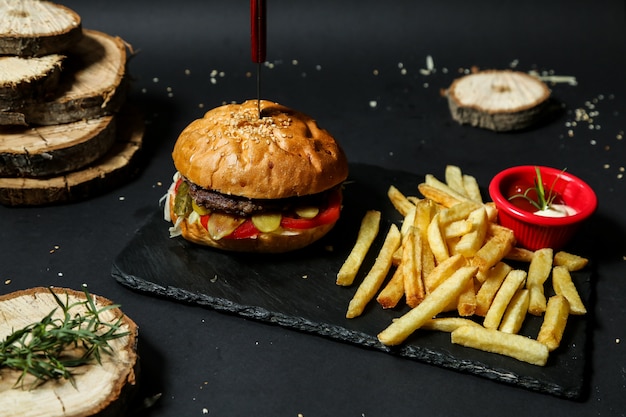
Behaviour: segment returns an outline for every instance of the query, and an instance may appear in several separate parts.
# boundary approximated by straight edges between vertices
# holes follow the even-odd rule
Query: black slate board
[[[334,339],[447,368],[480,376],[532,390],[570,399],[579,399],[584,387],[587,353],[587,317],[570,317],[560,349],[552,353],[547,366],[539,367],[505,357],[451,344],[449,333],[418,331],[401,346],[389,348],[378,342],[376,335],[407,309],[384,310],[373,301],[359,318],[345,319],[345,313],[356,286],[346,288],[335,285],[336,274],[353,245],[362,217],[367,209],[381,210],[383,219],[380,235],[356,280],[355,286],[368,270],[391,222],[399,223],[401,219],[385,195],[391,183],[408,195],[417,195],[417,185],[424,180],[422,176],[360,164],[353,164],[345,187],[343,216],[331,233],[312,246],[286,255],[261,255],[228,253],[195,245],[182,239],[169,237],[168,226],[159,209],[136,233],[130,242],[114,261],[111,274],[120,284],[149,294],[209,307],[218,310]],[[591,271],[573,272],[573,277],[584,301],[589,302],[591,290]],[[536,338],[541,322],[540,318],[530,317],[520,333]]]

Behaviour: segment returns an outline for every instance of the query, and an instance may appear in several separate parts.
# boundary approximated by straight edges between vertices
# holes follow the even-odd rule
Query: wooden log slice
[[[0,55],[31,56],[40,56],[62,52],[78,42],[82,36],[81,18],[76,12],[64,6],[47,1],[35,0],[0,0],[0,48]]]
[[[59,125],[34,127],[3,127],[0,131],[0,176],[9,177],[46,177],[80,169],[86,166],[102,156],[110,149],[115,140],[115,120],[113,115],[100,118]]]
[[[116,115],[117,121],[117,139],[113,146],[107,154],[89,166],[77,171],[59,176],[39,179],[27,178],[0,178],[0,204],[8,206],[36,206],[79,201],[96,196],[128,182],[137,173],[144,132],[144,125],[142,117],[135,110],[124,109]]]
[[[119,308],[99,313],[104,322],[114,323],[118,318],[123,316],[122,332],[128,332],[128,335],[110,341],[111,355],[102,352],[101,362],[78,367],[73,370],[75,386],[69,381],[64,379],[48,381],[34,388],[30,388],[30,384],[35,378],[28,374],[23,387],[15,385],[20,373],[8,368],[0,368],[0,408],[3,417],[44,417],[113,416],[122,415],[135,392],[137,384],[138,358],[136,350],[138,331],[137,325],[129,318],[123,315]],[[30,324],[38,322],[54,309],[59,307],[48,288],[39,287],[0,296],[0,340],[4,340],[14,330],[21,329]],[[84,293],[68,289],[54,288],[62,302],[83,302],[87,299]],[[109,299],[92,295],[98,309],[113,304]],[[69,311],[85,313],[85,306],[79,306]],[[53,317],[62,318],[60,308]]]
[[[25,58],[10,56],[0,57],[0,111],[16,109],[36,100],[43,100],[58,89],[64,56],[57,54],[53,54],[42,57],[32,58]]]
[[[78,44],[67,51],[67,59],[62,73],[59,87],[55,95],[46,100],[30,104],[21,109],[25,123],[36,125],[50,125],[74,122],[79,120],[96,118],[115,113],[124,104],[127,89],[126,70],[127,57],[125,44],[122,39],[101,32],[90,30],[84,30],[84,36]],[[0,125],[3,117],[0,113]]]
[[[547,105],[550,94],[548,87],[540,80],[525,73],[507,70],[488,70],[467,75],[453,81],[447,92],[449,108],[453,119],[460,123],[497,131],[507,131],[524,129],[530,127],[540,120]]]

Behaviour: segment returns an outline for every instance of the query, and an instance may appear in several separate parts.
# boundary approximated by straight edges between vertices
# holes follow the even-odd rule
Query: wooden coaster
[[[72,369],[73,382],[63,379],[51,380],[33,388],[35,378],[31,375],[26,375],[23,386],[15,385],[22,372],[4,367],[0,369],[0,408],[4,417],[31,416],[35,417],[52,416],[61,416],[72,417],[97,415],[102,416],[123,415],[128,404],[136,392],[139,367],[137,348],[138,327],[133,321],[122,313],[118,307],[98,313],[103,323],[114,323],[122,316],[121,332],[128,332],[127,335],[109,341],[110,354],[101,351],[101,362],[85,365]],[[56,308],[53,318],[62,319],[61,311],[54,297],[48,288],[37,287],[0,296],[0,309],[3,313],[0,317],[0,340],[4,340],[11,332],[39,322]],[[79,312],[84,315],[87,311],[83,303],[88,299],[85,293],[69,289],[55,288],[54,292],[63,304],[80,303],[69,311],[72,313]],[[96,309],[100,310],[113,304],[110,300],[91,294]]]
[[[82,39],[73,47],[67,51],[67,58],[63,65],[58,88],[50,93],[46,99],[33,101],[0,113],[0,124],[45,125],[53,125],[100,117],[114,113],[122,106],[125,100],[127,87],[126,74],[126,65],[127,61],[126,46],[122,39],[101,32],[85,29]]]
[[[460,123],[497,131],[507,131],[524,129],[531,126],[541,119],[550,95],[550,90],[541,80],[522,72],[506,70],[487,70],[464,76],[453,81],[446,93],[451,114],[453,119]]]
[[[76,12],[64,6],[47,1],[33,0],[3,0],[0,5],[0,55],[31,56],[40,56],[62,52],[77,42],[82,36],[81,18]]]
[[[28,177],[35,178],[52,176],[80,169],[91,163],[106,153],[111,147],[115,140],[115,119],[112,115],[99,118],[52,126],[26,127],[4,127],[0,129],[0,177]]]
[[[50,93],[57,91],[59,84],[62,65],[65,57],[58,54],[53,54],[42,57],[26,58],[11,56],[0,56],[0,122],[5,111],[21,107],[36,100],[45,100]]]
[[[135,173],[139,152],[142,146],[144,131],[143,118],[133,109],[125,109],[116,116],[117,120],[116,125],[117,139],[110,150],[102,157],[87,167],[63,175],[44,178],[0,178],[0,204],[11,206],[34,206],[77,201],[86,199],[101,194],[127,182]]]

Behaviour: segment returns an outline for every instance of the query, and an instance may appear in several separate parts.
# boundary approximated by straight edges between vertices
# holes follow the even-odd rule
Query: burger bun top
[[[208,111],[203,118],[195,120],[182,131],[174,147],[172,155],[176,169],[186,178],[201,187],[226,194],[258,199],[276,199],[320,193],[341,183],[348,177],[348,165],[346,155],[332,136],[318,125],[311,117],[282,105],[268,101],[249,100],[241,104],[224,105]],[[258,112],[259,103],[261,110],[261,119]]]

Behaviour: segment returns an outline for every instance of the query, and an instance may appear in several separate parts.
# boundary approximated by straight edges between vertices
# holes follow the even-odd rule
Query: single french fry
[[[441,230],[439,222],[439,213],[436,213],[432,219],[428,227],[427,232],[428,242],[431,248],[433,254],[438,264],[442,262],[449,258],[449,251]]]
[[[419,228],[422,233],[422,237],[426,239],[426,232],[429,225],[431,221],[437,210],[435,205],[433,201],[429,199],[424,199],[419,201],[416,205],[416,211],[414,221],[414,225]]]
[[[577,271],[585,267],[588,263],[588,259],[580,256],[576,255],[563,251],[558,251],[554,256],[554,265],[566,267],[569,271]]]
[[[406,216],[408,213],[414,206],[401,191],[392,185],[388,189],[387,195],[393,205],[396,209],[402,216]]]
[[[544,285],[545,282],[550,275],[552,269],[553,255],[553,250],[550,248],[545,248],[535,251],[528,269],[527,286],[538,285]]]
[[[475,254],[471,261],[471,264],[477,266],[481,272],[485,272],[490,268],[502,260],[505,255],[511,250],[515,242],[515,238],[513,233],[510,229],[500,228],[496,229],[497,233],[492,235],[486,239],[483,245]],[[494,229],[491,224],[489,229]]]
[[[502,317],[510,301],[518,289],[523,286],[527,273],[522,270],[518,270],[514,269],[508,274],[499,289],[484,319],[483,324],[484,328],[496,329],[499,327]]]
[[[506,333],[518,333],[526,317],[528,308],[529,298],[529,290],[521,287],[515,294],[511,300],[502,318],[500,325],[499,330]]]
[[[428,320],[422,325],[421,329],[429,330],[446,332],[450,333],[458,328],[462,326],[471,326],[482,327],[480,324],[470,319],[459,317],[442,317],[440,318],[435,318]]]
[[[494,298],[503,281],[512,269],[512,267],[503,262],[499,262],[487,272],[486,277],[476,295],[476,300],[477,304],[475,314],[484,317],[487,313],[488,310],[491,305]]]
[[[422,260],[421,264],[422,268],[421,273],[425,288],[426,294],[430,293],[430,289],[426,286],[425,281],[426,277],[428,277],[436,267],[435,259],[430,246],[427,239],[423,235],[421,240],[422,248]]]
[[[472,225],[472,231],[464,235],[455,246],[455,252],[461,254],[467,258],[473,257],[483,244],[484,242],[487,231],[487,216],[484,205],[473,211],[468,215],[468,221],[470,221]]]
[[[429,320],[439,313],[452,301],[457,298],[465,287],[468,280],[472,279],[476,271],[475,267],[466,266],[457,270],[447,279],[442,283],[417,306],[396,320],[391,323],[388,327],[378,334],[379,341],[386,345],[397,345],[401,343],[411,334]]]
[[[421,235],[419,229],[413,228],[407,235],[403,243],[403,260],[401,264],[403,271],[405,298],[408,305],[412,308],[421,303],[425,296],[425,289],[422,277],[421,270],[422,252],[421,254],[422,246]]]
[[[452,206],[444,209],[439,212],[439,223],[442,225],[446,225],[453,222],[458,220],[467,219],[470,213],[480,207],[479,204],[469,200],[467,201],[463,201]]]
[[[514,247],[505,255],[505,259],[513,261],[524,262],[531,263],[534,253],[534,251],[519,247]]]
[[[418,185],[418,189],[422,195],[426,198],[431,200],[438,204],[442,205],[444,207],[450,207],[458,203],[463,201],[463,199],[460,199],[440,189],[426,183],[422,183]]]
[[[347,286],[352,284],[371,246],[379,231],[381,215],[380,211],[371,210],[366,212],[362,220],[360,228],[358,233],[356,242],[347,258],[337,274],[336,285]]]
[[[530,291],[530,297],[528,310],[530,314],[538,316],[544,314],[546,307],[546,298],[544,292],[544,283],[550,275],[552,269],[553,251],[551,248],[545,248],[535,251],[529,266],[526,286]]]
[[[468,317],[474,315],[477,306],[475,285],[474,283],[474,279],[468,281],[467,286],[459,296],[457,303],[457,309],[459,316],[464,317]]]
[[[543,344],[533,339],[521,335],[506,333],[493,329],[488,329],[477,326],[462,326],[455,330],[451,334],[451,341],[456,344],[493,353],[499,354],[511,357],[521,361],[540,366],[544,366],[547,362],[549,354],[548,348]]]
[[[575,315],[583,315],[587,313],[586,308],[575,285],[572,280],[571,274],[566,266],[555,266],[552,271],[552,285],[556,294],[564,296],[568,301],[570,309],[570,314]]]
[[[434,176],[428,173],[425,177],[425,182],[426,184],[438,189],[445,193],[449,195],[460,202],[467,201],[471,201],[469,198],[462,194],[455,191],[445,183],[440,181]]]
[[[466,265],[466,260],[460,255],[454,255],[435,266],[431,273],[425,276],[424,277],[424,284],[428,293],[432,292],[443,282],[454,273],[454,271]]]
[[[453,238],[460,237],[467,234],[471,232],[473,228],[473,224],[468,220],[458,220],[447,224],[443,227],[443,231],[444,239],[448,240]]]
[[[418,207],[414,206],[408,209],[408,211],[404,217],[401,228],[400,229],[402,236],[404,236],[409,232],[412,227],[414,227],[416,216],[417,208]]]
[[[391,267],[393,254],[401,242],[401,233],[395,224],[391,224],[382,247],[372,267],[357,289],[355,294],[348,305],[347,318],[353,318],[361,315],[366,306],[375,296],[385,279]]]
[[[404,279],[401,268],[396,268],[391,278],[378,295],[376,299],[383,309],[395,308],[404,295]]]
[[[482,197],[478,183],[475,177],[469,175],[463,174],[463,184],[465,191],[465,195],[467,195],[470,199],[479,203],[483,203]]]
[[[403,237],[407,235],[410,229],[414,227],[416,216],[415,217],[417,207],[415,206],[410,209],[404,217],[400,231]],[[393,258],[393,265],[398,266],[400,265],[402,259],[403,253],[401,245],[394,253]]]
[[[463,182],[463,175],[460,167],[453,165],[447,165],[445,169],[445,182],[451,189],[460,194],[467,197],[466,191]]]
[[[537,341],[546,345],[550,351],[554,351],[559,346],[567,323],[570,307],[566,298],[560,295],[556,295],[549,298],[547,306],[542,324],[537,337]]]
[[[498,219],[498,211],[495,205],[496,204],[492,202],[488,202],[484,204],[485,211],[486,209],[488,221],[492,223],[496,223]]]

